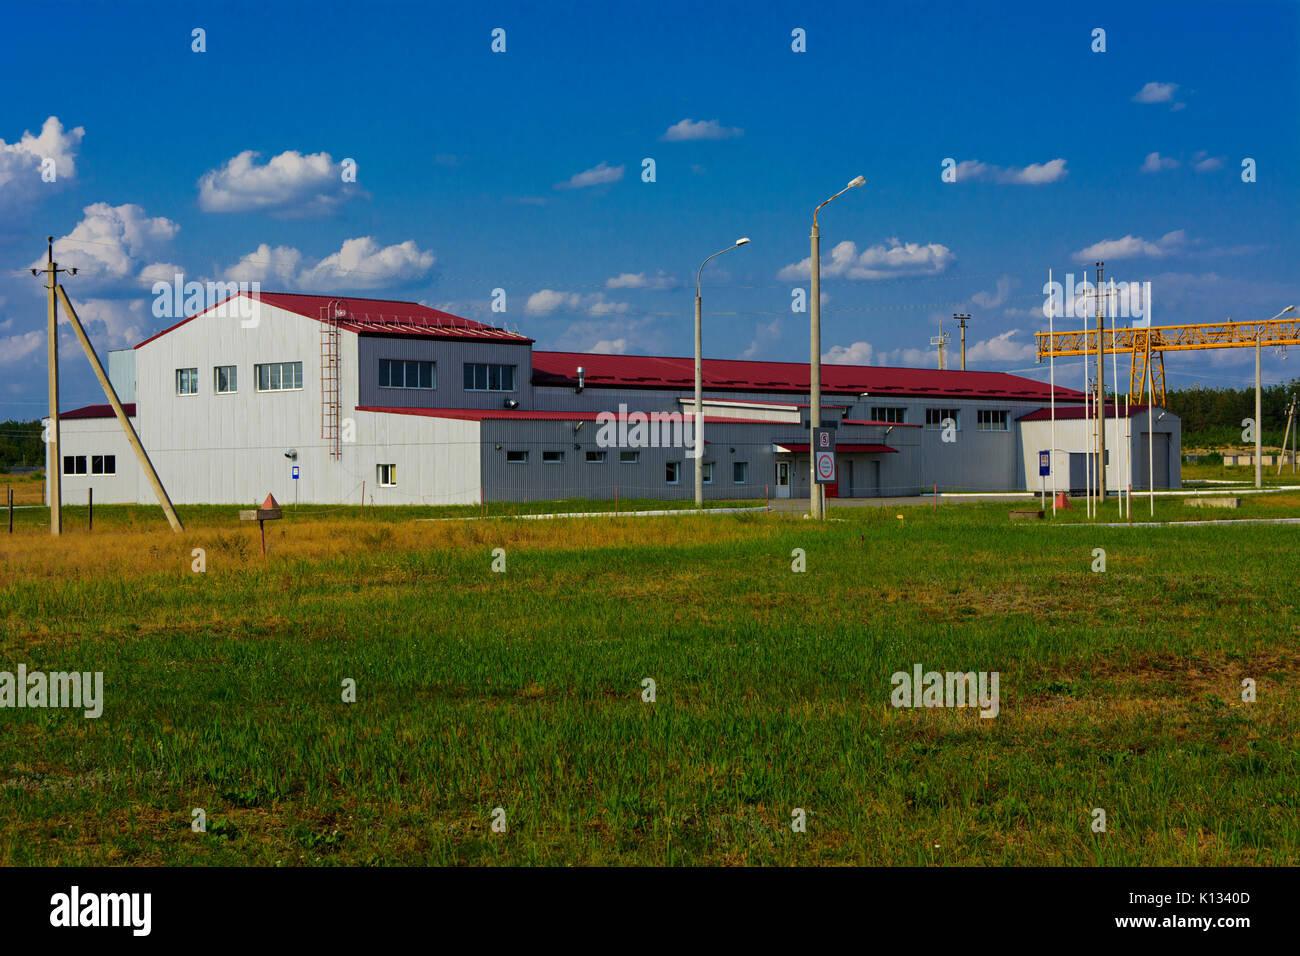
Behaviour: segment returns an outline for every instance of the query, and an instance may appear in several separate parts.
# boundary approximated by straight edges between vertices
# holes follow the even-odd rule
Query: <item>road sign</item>
[[[815,427],[813,431],[814,481],[818,484],[830,484],[836,482],[835,449],[835,430],[831,428]]]
[[[299,466],[295,465],[292,468],[292,477],[294,480],[298,480],[300,476],[299,471]]]
[[[1040,451],[1038,455],[1039,461],[1039,471],[1040,477],[1044,477],[1050,475],[1050,451]]]

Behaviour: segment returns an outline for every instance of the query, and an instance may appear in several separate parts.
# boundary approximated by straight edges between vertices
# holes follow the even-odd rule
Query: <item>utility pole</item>
[[[1287,451],[1288,441],[1290,438],[1292,425],[1296,404],[1296,397],[1294,392],[1291,397],[1291,401],[1288,409],[1286,425],[1284,432],[1284,440],[1281,454],[1278,461],[1278,475],[1280,476],[1284,464]],[[1294,462],[1296,450],[1293,443],[1292,452]]]
[[[1104,340],[1104,323],[1101,293],[1104,262],[1098,261],[1096,265],[1097,271],[1097,331],[1098,337],[1097,410],[1098,498],[1099,502],[1104,503],[1106,495],[1105,475],[1106,471],[1105,446],[1105,405],[1104,360],[1103,344]]]
[[[972,317],[968,314],[954,314],[954,317],[959,323],[961,331],[960,336],[960,346],[961,350],[960,363],[960,367],[962,371],[966,371],[966,334],[967,322]]]
[[[935,346],[938,351],[938,367],[941,371],[946,369],[946,347],[949,337],[942,332],[942,321],[940,318],[939,323],[939,335],[930,337],[930,345]]]
[[[47,475],[50,491],[50,529],[53,536],[61,535],[61,474],[62,462],[60,446],[57,316],[57,301],[56,296],[57,274],[64,271],[73,276],[77,272],[76,268],[66,270],[58,268],[53,258],[52,249],[53,236],[48,236],[47,241],[47,264],[45,269],[31,269],[33,276],[45,275],[48,294],[48,322],[47,329],[48,347],[49,429],[46,437],[49,450],[47,458]]]
[[[1262,488],[1262,453],[1261,384],[1261,339],[1257,336],[1255,351],[1255,419],[1254,423],[1255,439],[1255,453],[1254,457],[1255,475],[1255,488]]]

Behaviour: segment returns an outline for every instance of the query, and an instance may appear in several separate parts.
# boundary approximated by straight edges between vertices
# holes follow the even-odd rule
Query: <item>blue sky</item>
[[[808,314],[791,312],[792,288],[805,286],[811,209],[860,173],[869,181],[822,211],[823,351],[830,360],[934,366],[929,340],[942,316],[970,312],[969,365],[1036,375],[1031,332],[1045,328],[1042,288],[1049,268],[1081,279],[1099,257],[1118,281],[1151,281],[1156,324],[1269,317],[1299,299],[1299,12],[1296,3],[1196,4],[617,4],[120,4],[10,5],[0,52],[0,258],[0,417],[38,418],[44,401],[44,304],[40,283],[26,272],[55,234],[59,259],[84,271],[65,283],[100,349],[132,344],[171,322],[153,316],[152,282],[162,277],[257,279],[265,289],[407,298],[525,331],[543,348],[689,354],[695,271],[702,259],[745,234],[753,243],[712,262],[705,272],[706,355],[781,360],[808,356]],[[1252,383],[1250,350],[1170,356],[1169,385]],[[64,407],[103,400],[74,339],[62,335]],[[1265,355],[1266,381],[1294,378],[1294,362]],[[490,312],[492,289],[506,290],[506,313]],[[206,53],[192,52],[192,29],[206,30]],[[356,184],[342,182],[342,160],[356,160]],[[956,183],[941,181],[945,157],[958,163]],[[492,29],[505,29],[506,52],[492,53]],[[58,179],[42,182],[41,160],[53,157]],[[793,29],[806,31],[806,53],[791,50]],[[1256,161],[1256,182],[1241,182],[1245,157]],[[1106,29],[1106,52],[1091,51],[1096,27]],[[655,160],[655,182],[642,182],[643,159]]]

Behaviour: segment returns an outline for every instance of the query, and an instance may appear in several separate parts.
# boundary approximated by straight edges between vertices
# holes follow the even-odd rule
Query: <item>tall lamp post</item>
[[[820,264],[819,253],[820,237],[817,216],[821,208],[848,190],[865,184],[865,177],[859,175],[845,187],[815,208],[811,233],[810,286],[811,307],[810,318],[810,391],[811,395],[809,456],[810,472],[810,518],[821,519],[824,511],[820,487],[816,481],[816,471],[813,432],[821,424],[820,299]]]
[[[703,267],[712,259],[726,252],[750,242],[749,237],[741,237],[732,245],[706,258],[701,264],[697,273],[697,286],[695,300],[695,362],[694,366],[695,378],[695,454],[694,481],[695,501],[697,509],[703,509],[703,457],[704,451],[702,393],[702,319],[701,280]]]

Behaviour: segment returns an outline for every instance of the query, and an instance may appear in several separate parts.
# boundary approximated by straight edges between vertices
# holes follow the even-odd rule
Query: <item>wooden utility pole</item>
[[[62,460],[60,446],[59,403],[59,382],[56,293],[58,272],[66,272],[70,275],[75,275],[77,270],[73,268],[68,270],[59,269],[53,259],[52,248],[53,236],[48,236],[47,241],[47,263],[45,269],[31,269],[33,276],[45,275],[48,294],[48,321],[47,330],[48,348],[49,428],[46,436],[48,449],[47,460],[47,480],[49,484],[50,530],[53,535],[61,535],[61,476]]]
[[[173,531],[180,532],[184,530],[167,493],[158,476],[107,375],[104,370],[66,293],[61,286],[56,289],[59,300],[82,346],[124,432],[163,509]]]
[[[954,314],[954,317],[959,323],[961,331],[960,336],[960,347],[961,351],[960,362],[960,370],[966,371],[966,333],[967,323],[971,317],[969,314]]]
[[[1296,396],[1294,392],[1291,398],[1291,402],[1288,408],[1287,420],[1284,432],[1284,440],[1281,453],[1278,463],[1278,475],[1280,476],[1286,456],[1288,441],[1290,437],[1296,404]],[[1294,460],[1296,456],[1296,442],[1292,441],[1293,473],[1295,469]]]

